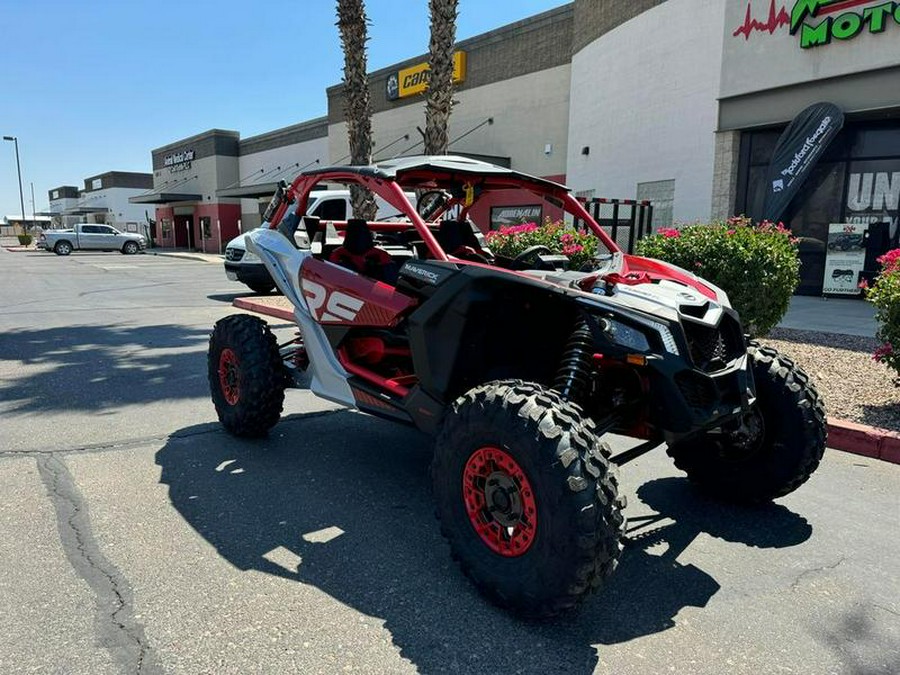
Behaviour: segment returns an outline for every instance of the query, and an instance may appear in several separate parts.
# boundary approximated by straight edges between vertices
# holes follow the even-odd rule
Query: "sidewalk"
[[[161,248],[146,249],[144,254],[189,259],[210,263],[222,263],[224,260],[224,255],[198,252],[187,249]]]
[[[871,303],[858,299],[848,299],[826,298],[814,296],[794,296],[791,300],[789,309],[777,327],[798,330],[832,333],[874,338],[876,330],[875,309]]]

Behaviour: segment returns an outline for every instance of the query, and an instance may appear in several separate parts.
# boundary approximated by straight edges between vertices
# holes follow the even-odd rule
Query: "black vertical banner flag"
[[[824,102],[812,105],[800,113],[791,123],[779,138],[768,170],[763,215],[764,219],[776,222],[781,218],[788,205],[808,178],[819,159],[844,124],[844,116],[841,110],[833,104]]]

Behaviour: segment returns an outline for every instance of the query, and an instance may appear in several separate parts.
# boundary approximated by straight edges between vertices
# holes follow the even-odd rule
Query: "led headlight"
[[[612,341],[621,346],[633,351],[646,352],[650,350],[650,346],[645,335],[640,331],[628,325],[608,317],[605,321],[605,331]]]
[[[255,263],[257,262],[261,262],[261,259],[256,255],[248,250],[247,250],[242,258],[242,262],[251,262]]]

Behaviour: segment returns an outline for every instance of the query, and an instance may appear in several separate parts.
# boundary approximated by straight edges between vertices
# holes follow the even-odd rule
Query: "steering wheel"
[[[514,257],[513,262],[519,265],[527,266],[537,261],[538,257],[541,255],[552,255],[553,251],[544,245],[535,245],[526,249]]]

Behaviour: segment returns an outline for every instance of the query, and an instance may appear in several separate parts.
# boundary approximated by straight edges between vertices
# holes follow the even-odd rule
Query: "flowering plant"
[[[511,226],[505,226],[487,233],[487,241],[493,253],[508,258],[513,258],[532,246],[543,245],[554,253],[565,255],[570,259],[570,269],[579,269],[595,257],[599,241],[592,233],[575,229],[560,221],[553,221],[547,218],[542,226],[532,222]]]
[[[882,344],[873,355],[874,360],[885,364],[900,375],[900,324],[900,249],[894,249],[877,259],[882,268],[872,287],[867,290],[866,298],[876,306],[876,319],[879,325],[876,335]]]
[[[666,261],[692,272],[725,290],[733,306],[739,313],[746,329],[753,335],[761,336],[767,334],[780,320],[786,311],[791,297],[799,282],[799,259],[796,245],[798,240],[781,224],[766,222],[756,225],[748,218],[742,216],[708,224],[697,224],[659,230],[657,234],[637,242],[637,252],[641,255]]]

